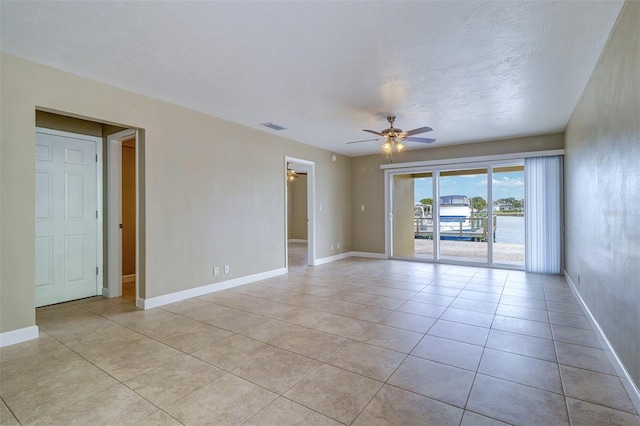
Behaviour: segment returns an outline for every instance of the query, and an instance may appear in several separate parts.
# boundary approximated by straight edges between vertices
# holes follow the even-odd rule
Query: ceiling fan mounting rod
[[[402,130],[397,128],[393,128],[393,124],[396,118],[396,116],[387,116],[387,120],[390,124],[390,128],[382,131],[381,134],[388,139],[393,140],[397,137],[401,137],[402,135]]]

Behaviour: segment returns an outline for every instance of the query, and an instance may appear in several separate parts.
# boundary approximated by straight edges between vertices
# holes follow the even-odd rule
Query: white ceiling
[[[435,146],[563,131],[593,69],[621,7],[623,0],[577,1],[255,1],[146,2],[142,1],[74,2],[1,1],[1,51],[145,95],[164,100],[305,143],[352,156],[378,152],[379,142],[345,145],[347,141],[368,139],[370,135],[360,130],[388,128],[385,118],[390,112],[398,116],[395,126],[406,130],[429,125],[435,131],[418,136],[437,138]],[[289,129],[275,133],[259,124],[272,121],[286,125]],[[408,149],[424,148],[413,142]]]

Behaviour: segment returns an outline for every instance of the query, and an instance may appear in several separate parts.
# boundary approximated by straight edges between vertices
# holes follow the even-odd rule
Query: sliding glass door
[[[390,257],[430,261],[441,261],[447,263],[480,264],[522,268],[524,264],[524,162],[516,160],[507,163],[481,164],[443,168],[435,167],[390,173],[388,182]]]
[[[473,169],[464,169],[444,170],[439,173],[439,200],[440,258],[455,261],[488,263],[488,241],[491,237],[493,230],[487,202],[488,197],[487,182],[488,168],[475,168]]]
[[[493,246],[493,260],[496,264],[524,266],[525,258],[525,219],[524,164],[519,164],[504,166],[497,166],[493,168],[492,188],[494,217],[496,218],[495,236]]]
[[[434,181],[432,172],[425,172],[412,174],[414,181],[414,237],[415,257],[419,259],[432,260],[435,258],[434,241],[433,198],[433,183]]]
[[[433,178],[431,172],[424,172],[415,174],[397,174],[393,176],[392,185],[392,236],[393,234],[392,245],[393,257],[414,258],[429,260],[434,260],[434,253],[432,207]]]

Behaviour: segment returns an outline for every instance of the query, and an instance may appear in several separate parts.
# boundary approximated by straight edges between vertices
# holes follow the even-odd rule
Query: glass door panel
[[[414,236],[415,258],[424,259],[434,260],[433,221],[433,175],[430,171],[413,175],[414,181]]]
[[[491,237],[493,231],[492,220],[487,204],[488,194],[487,186],[488,171],[487,167],[478,169],[456,170],[446,170],[440,172],[439,185],[439,202],[440,258],[448,260],[488,263],[488,241]]]
[[[524,206],[525,201],[524,190],[524,164],[510,166],[499,166],[493,168],[492,190],[493,200],[493,209],[496,220],[496,227],[493,248],[493,264],[502,264],[524,266],[525,256],[525,229]]]
[[[392,255],[398,257],[413,257],[415,253],[414,245],[413,241],[414,237],[413,231],[414,227],[414,178],[409,174],[393,175],[393,185],[392,192],[393,196],[392,205],[392,234],[393,238]]]
[[[392,219],[392,256],[406,258],[434,259],[433,220],[431,211],[433,194],[433,178],[431,172],[422,172],[414,174],[395,174],[392,179],[392,203],[391,207]]]

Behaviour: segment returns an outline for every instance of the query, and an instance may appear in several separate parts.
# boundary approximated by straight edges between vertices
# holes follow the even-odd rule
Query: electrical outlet
[[[218,266],[214,266],[213,271],[213,275],[215,276],[219,275],[219,268]]]
[[[331,247],[330,245],[332,252],[334,249],[334,245],[332,242]]]
[[[337,249],[340,249],[340,243],[337,243],[337,247],[336,245]]]
[[[229,265],[225,265],[224,268],[224,273],[227,274],[228,274],[230,270]]]

